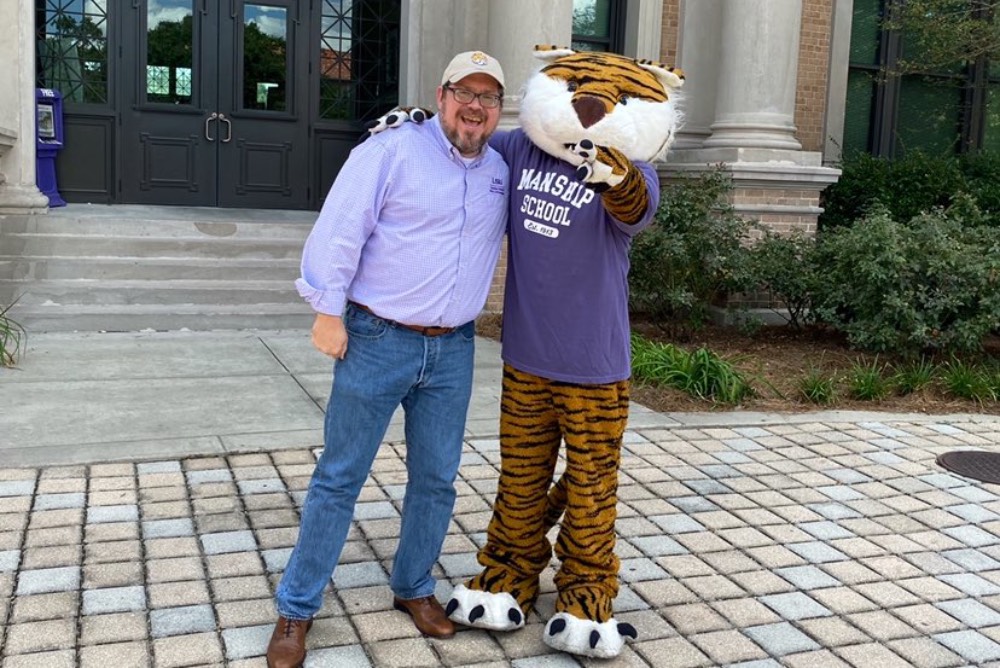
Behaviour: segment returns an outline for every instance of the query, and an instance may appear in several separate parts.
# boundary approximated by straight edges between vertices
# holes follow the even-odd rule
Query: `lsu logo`
[[[491,193],[499,194],[501,195],[505,194],[504,182],[503,179],[496,177],[492,177],[489,189]]]

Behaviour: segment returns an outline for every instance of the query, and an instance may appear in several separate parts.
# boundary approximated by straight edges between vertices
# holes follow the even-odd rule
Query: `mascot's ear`
[[[661,63],[645,59],[636,60],[638,66],[652,73],[665,88],[667,91],[679,89],[683,85],[685,77],[683,72],[680,68],[670,67]]]
[[[576,52],[572,49],[567,47],[561,47],[553,45],[534,45],[534,56],[539,59],[545,61],[553,61],[561,57],[572,55]]]

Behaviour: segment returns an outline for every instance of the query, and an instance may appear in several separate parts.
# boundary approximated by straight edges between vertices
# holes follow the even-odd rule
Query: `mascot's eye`
[[[574,92],[579,89],[579,84],[575,81],[571,80],[567,82],[567,90],[570,92]]]
[[[627,105],[628,101],[629,98],[625,95],[621,95],[618,100],[622,105]]]

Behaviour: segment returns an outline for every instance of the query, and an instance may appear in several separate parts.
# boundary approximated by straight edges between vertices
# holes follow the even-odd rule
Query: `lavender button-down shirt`
[[[488,294],[507,219],[508,167],[496,151],[488,147],[474,160],[463,159],[444,134],[437,116],[422,124],[405,123],[401,128],[374,136],[354,149],[334,183],[303,250],[302,277],[295,282],[298,290],[317,312],[340,316],[348,299],[365,305],[380,316],[408,324],[428,326],[459,326],[477,317]]]

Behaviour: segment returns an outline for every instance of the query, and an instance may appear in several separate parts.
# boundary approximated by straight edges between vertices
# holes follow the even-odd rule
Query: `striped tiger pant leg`
[[[545,532],[554,524],[546,522],[549,505],[548,496],[561,442],[561,435],[548,381],[505,365],[502,386],[500,432],[501,452],[501,471],[486,543],[479,553],[478,561],[485,569],[467,583],[467,588],[494,593],[507,592],[515,598],[525,614],[530,611],[537,596],[539,575],[550,562],[552,549]]]
[[[562,564],[554,579],[558,592],[555,612],[565,612],[579,618],[603,623],[612,617],[612,603],[618,592],[618,573],[620,562],[614,551],[616,539],[615,529],[618,480],[622,440],[628,417],[629,385],[627,381],[597,385],[552,384],[566,447],[567,468],[562,478],[566,491],[566,510],[554,549]]]

